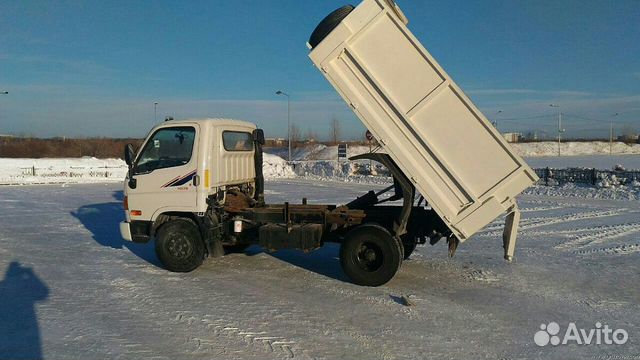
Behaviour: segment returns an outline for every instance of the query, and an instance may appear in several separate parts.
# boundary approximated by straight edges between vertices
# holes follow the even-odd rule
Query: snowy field
[[[351,285],[339,267],[337,246],[329,246],[307,255],[291,250],[268,255],[253,246],[246,252],[208,261],[192,274],[172,274],[160,268],[151,243],[142,245],[123,242],[116,227],[122,216],[120,184],[91,184],[87,185],[0,187],[0,359],[460,359],[464,358],[485,359],[636,359],[640,353],[640,201],[599,200],[568,196],[559,187],[546,196],[537,187],[519,200],[524,215],[514,264],[502,261],[500,219],[460,247],[454,259],[447,258],[445,244],[421,246],[390,283],[377,289]],[[266,200],[299,202],[304,195],[318,203],[343,202],[369,189],[369,185],[298,179],[268,181]],[[599,323],[627,331],[630,340],[624,345],[566,345],[538,347],[533,335],[552,320],[564,330],[570,321],[587,330]],[[410,298],[413,306],[403,306],[401,296]]]
[[[615,166],[619,164],[624,166],[627,170],[636,169],[640,169],[640,154],[632,154],[628,155],[587,155],[565,156],[524,157],[527,164],[534,168],[543,168],[547,167],[554,168],[568,168],[572,167],[587,168],[594,168],[602,170],[610,170]]]
[[[81,158],[43,158],[39,159],[19,158],[0,158],[0,185],[25,185],[48,184],[68,184],[91,183],[122,182],[126,175],[128,168],[124,161],[120,159],[99,159],[91,157]],[[293,171],[283,159],[266,153],[263,160],[264,166],[264,176],[269,179],[283,177],[290,177],[295,175]]]
[[[610,148],[609,142],[595,141],[589,142],[566,142],[561,144],[561,153],[563,158],[569,157],[589,155],[636,155],[640,156],[640,144],[628,144],[620,142],[614,142]],[[337,146],[328,146],[321,144],[316,144],[292,149],[292,160],[297,161],[320,160],[337,160]],[[511,143],[509,144],[518,155],[528,158],[535,157],[555,157],[558,152],[558,146],[557,142],[549,141],[529,143]],[[361,154],[369,151],[369,146],[349,146],[347,149],[347,156],[349,157]],[[282,147],[272,148],[265,148],[265,152],[274,154],[283,158],[287,158],[288,154],[287,148]]]
[[[122,181],[126,175],[127,167],[123,160],[117,159],[99,159],[90,157],[82,158],[44,158],[40,159],[18,158],[0,158],[0,185],[52,184],[65,183],[101,183],[113,181]]]
[[[36,159],[18,159],[0,158],[0,185],[68,184],[89,183],[121,182],[127,171],[127,165],[121,159],[100,159],[85,157],[86,158]],[[563,144],[563,157],[555,156],[557,151],[557,143],[549,142],[512,144],[516,152],[525,157],[530,166],[537,168],[591,167],[603,170],[609,170],[619,164],[628,169],[640,169],[640,144],[629,145],[622,143],[614,143],[614,155],[609,155],[609,144],[602,142],[571,142]],[[362,168],[353,163],[337,162],[337,147],[319,144],[293,149],[292,155],[293,163],[289,165],[283,158],[287,157],[287,148],[265,148],[263,173],[266,179],[288,178],[298,176],[310,176],[316,178],[342,178],[360,174]],[[347,148],[349,157],[370,151],[368,146],[354,146]],[[357,164],[368,164],[368,161],[361,161]]]
[[[14,159],[0,158],[0,185],[72,184],[89,183],[122,182],[127,172],[127,166],[121,159],[76,158],[48,159]],[[349,177],[351,181],[361,181],[357,164],[368,166],[368,161],[360,161],[356,163],[321,160],[294,161],[291,165],[283,159],[275,155],[265,153],[263,170],[265,178],[270,179],[289,178],[298,176],[328,179]],[[640,169],[640,153],[630,155],[601,155],[530,157],[524,158],[532,168],[544,168],[593,167],[603,170],[611,169],[616,165],[621,164],[627,169]],[[375,181],[369,177],[368,182]],[[369,169],[364,169],[367,174]]]

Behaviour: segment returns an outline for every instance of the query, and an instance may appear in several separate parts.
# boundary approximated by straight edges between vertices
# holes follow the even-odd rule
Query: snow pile
[[[306,161],[329,160],[338,160],[338,146],[336,145],[329,146],[322,144],[314,144],[292,148],[292,161]],[[369,147],[360,145],[349,145],[347,148],[347,157],[350,157],[369,152]],[[264,152],[279,156],[286,159],[288,156],[288,149],[285,147],[268,147],[264,149]]]
[[[318,161],[298,161],[292,162],[293,169],[297,176],[321,178],[338,178],[342,180],[346,180],[350,178],[358,177],[371,178],[388,178],[390,175],[388,170],[382,165],[376,162],[372,162],[370,167],[369,160],[349,161],[325,160]]]
[[[265,153],[263,156],[263,174],[266,179],[283,178],[288,178],[296,176],[292,168],[287,162],[287,161],[280,157],[275,155]]]
[[[328,161],[325,160],[321,161],[297,161],[291,162],[296,175],[301,176],[329,177],[334,178],[343,178],[351,175],[352,167],[352,163],[347,161]]]
[[[587,155],[604,154],[609,154],[610,150],[613,154],[640,154],[640,144],[628,144],[620,142],[615,142],[611,149],[609,142],[597,141],[589,142],[570,142],[562,143],[560,149],[563,156]],[[558,152],[558,146],[557,142],[548,141],[546,142],[522,143],[511,143],[510,146],[521,156],[526,157],[549,156],[556,156]]]
[[[629,181],[629,179],[623,176],[619,177],[615,174],[605,175],[607,174],[601,174],[601,180],[596,183],[596,186],[600,188],[606,188],[615,187],[628,186],[632,188],[637,188],[640,186],[640,182],[636,180]]]
[[[561,156],[593,155],[602,154],[610,155],[610,151],[614,154],[640,154],[640,144],[628,144],[620,142],[615,142],[610,150],[609,142],[599,141],[593,141],[589,142],[565,142],[561,144]],[[292,161],[337,160],[337,145],[329,146],[322,144],[313,144],[292,148]],[[517,154],[524,157],[532,157],[557,156],[558,150],[558,146],[557,142],[551,141],[527,143],[511,143],[510,145]],[[349,145],[347,148],[347,155],[349,157],[369,152],[369,146],[359,145]],[[286,159],[288,156],[288,149],[285,147],[268,147],[263,150],[268,153],[276,155]]]
[[[559,185],[551,186],[535,185],[525,190],[522,194],[538,196],[565,197],[571,197],[597,199],[622,200],[640,200],[640,186],[634,186],[635,182],[629,185],[616,185],[605,179],[594,186],[588,184],[566,183]]]
[[[22,158],[18,159],[6,158],[0,158],[0,185],[19,185],[73,183],[92,183],[121,182],[125,178],[128,168],[124,161],[119,159],[99,159],[92,157],[82,158],[48,158],[34,159]],[[263,171],[266,179],[295,177],[292,167],[283,159],[274,155],[264,154]]]
[[[525,158],[526,163],[533,168],[546,168],[546,167],[558,169],[569,168],[592,168],[601,169],[622,168],[629,170],[640,169],[640,155],[636,154],[616,155],[584,155],[568,156],[528,157]]]
[[[91,157],[81,158],[54,158],[31,159],[22,158],[16,159],[4,158],[0,159],[0,185],[9,185],[44,184],[61,183],[88,183],[121,182],[125,177],[127,170],[127,165],[121,159],[99,159]]]

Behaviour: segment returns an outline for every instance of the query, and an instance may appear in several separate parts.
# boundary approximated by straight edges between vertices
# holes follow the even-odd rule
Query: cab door
[[[134,183],[127,181],[127,194],[131,220],[151,220],[154,213],[168,211],[181,211],[194,212],[197,208],[197,185],[193,183],[197,173],[199,126],[195,124],[177,124],[173,126],[167,126],[157,129],[146,141],[136,159],[131,172]]]

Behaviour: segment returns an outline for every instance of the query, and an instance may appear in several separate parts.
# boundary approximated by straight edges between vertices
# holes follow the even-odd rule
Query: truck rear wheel
[[[366,286],[380,286],[392,279],[399,269],[402,262],[402,250],[398,241],[392,237],[390,233],[384,228],[378,225],[370,224],[364,224],[352,230],[347,234],[345,239],[340,248],[340,259],[343,270],[355,284]]]
[[[194,222],[188,219],[176,219],[168,222],[161,226],[157,233],[156,244],[155,246],[158,257],[166,269],[173,272],[189,272],[195,269],[202,264],[205,254],[205,247],[198,228]]]

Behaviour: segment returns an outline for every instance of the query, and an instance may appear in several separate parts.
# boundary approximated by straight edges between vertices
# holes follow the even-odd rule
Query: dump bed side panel
[[[384,0],[365,0],[331,33],[311,52],[310,57],[407,175],[458,237],[463,241],[505,211],[514,204],[514,197],[536,180],[535,175],[522,159],[513,153],[506,142],[410,32]]]

